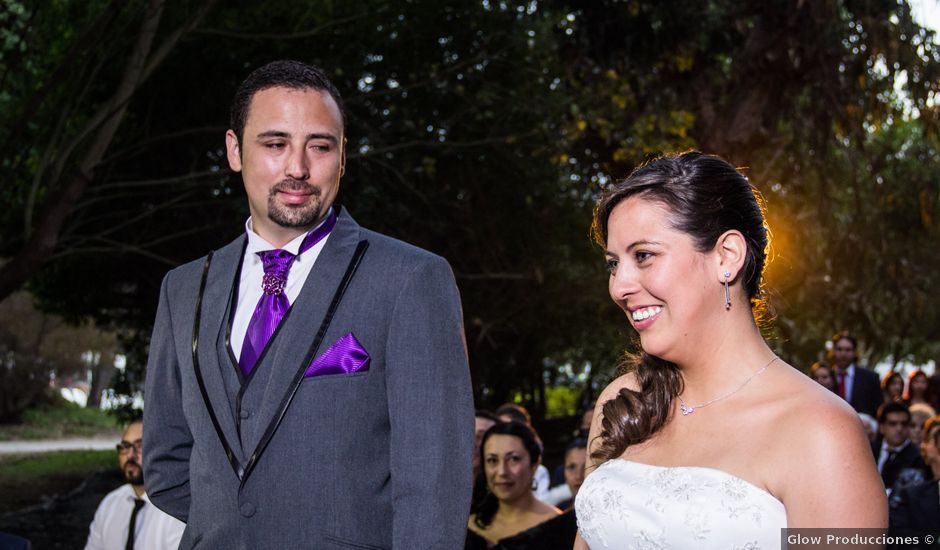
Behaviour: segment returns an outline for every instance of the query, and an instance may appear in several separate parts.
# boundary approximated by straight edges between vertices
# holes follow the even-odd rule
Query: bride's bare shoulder
[[[619,376],[610,382],[601,393],[597,399],[590,431],[588,442],[589,455],[588,468],[589,473],[601,463],[590,456],[599,448],[601,442],[601,433],[603,428],[604,404],[611,400],[616,398],[622,389],[626,389],[637,391],[638,387],[635,372],[628,372]]]
[[[636,378],[635,372],[631,371],[617,377],[608,384],[598,397],[597,404],[601,405],[608,400],[615,398],[619,394],[620,390],[626,388],[637,392],[639,388]]]

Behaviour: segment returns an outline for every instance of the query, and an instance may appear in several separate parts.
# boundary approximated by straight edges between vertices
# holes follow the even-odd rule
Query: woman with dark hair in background
[[[574,548],[632,548],[640,541],[650,547],[683,548],[779,547],[781,527],[886,527],[887,502],[867,439],[853,409],[838,397],[779,359],[763,340],[755,318],[769,240],[761,206],[747,179],[721,158],[692,152],[658,158],[607,189],[597,204],[594,223],[596,239],[606,249],[610,294],[638,333],[643,355],[621,366],[618,377],[602,392],[591,432],[589,473],[575,500],[580,536]]]
[[[930,405],[932,400],[929,397],[928,391],[929,389],[929,380],[926,374],[920,370],[913,370],[908,377],[907,388],[904,394],[904,403],[910,406],[918,404]]]
[[[838,393],[837,381],[832,368],[827,363],[821,362],[815,362],[810,369],[810,375],[816,382],[834,393]]]
[[[574,541],[576,526],[572,511],[562,515],[560,510],[537,499],[532,491],[535,471],[540,462],[542,450],[534,432],[525,424],[513,421],[495,424],[484,435],[481,450],[482,473],[485,477],[487,490],[486,496],[474,503],[469,518],[465,550],[497,549],[502,550],[570,549]]]
[[[884,402],[903,403],[904,383],[904,379],[902,375],[895,371],[889,371],[882,380],[882,390],[884,394]]]

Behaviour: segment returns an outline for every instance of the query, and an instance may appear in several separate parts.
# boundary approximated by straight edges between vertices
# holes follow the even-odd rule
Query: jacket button
[[[250,411],[246,409],[241,409],[240,412],[240,418],[243,419],[248,419],[251,415]]]
[[[243,502],[240,506],[240,512],[242,516],[246,517],[250,517],[254,515],[256,510],[255,505],[250,502]]]

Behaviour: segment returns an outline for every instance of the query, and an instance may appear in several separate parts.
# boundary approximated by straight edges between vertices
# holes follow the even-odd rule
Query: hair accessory
[[[746,379],[740,386],[728,393],[719,397],[695,406],[690,406],[683,400],[681,396],[676,395],[680,402],[680,410],[683,416],[687,416],[693,413],[698,409],[727,398],[733,395],[745,387],[751,380],[760,375],[775,361],[779,358],[775,355],[770,361],[757,371]]]
[[[731,274],[729,271],[725,271],[723,275],[724,275],[725,279],[724,283],[725,293],[725,307],[726,311],[731,309],[731,299],[730,292],[729,281]]]

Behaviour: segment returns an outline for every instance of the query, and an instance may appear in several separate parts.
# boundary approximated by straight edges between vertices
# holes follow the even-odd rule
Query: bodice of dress
[[[663,467],[616,459],[604,463],[588,476],[576,496],[576,509],[579,531],[592,550],[611,549],[618,550],[687,549],[757,550],[781,548],[781,529],[787,526],[786,511],[782,503],[767,492],[739,478],[720,470],[701,467]]]

